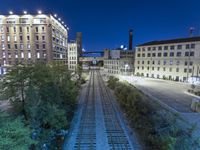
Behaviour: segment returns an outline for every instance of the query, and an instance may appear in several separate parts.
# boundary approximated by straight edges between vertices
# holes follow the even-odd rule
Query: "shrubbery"
[[[115,94],[120,105],[126,114],[129,120],[132,127],[135,128],[142,140],[145,144],[146,148],[150,150],[181,150],[198,149],[199,143],[195,141],[193,141],[191,137],[191,133],[183,130],[177,125],[177,116],[166,111],[160,108],[159,104],[151,103],[150,105],[149,97],[146,96],[130,84],[126,83],[119,82],[118,78],[110,77],[108,81],[108,86],[114,90]]]

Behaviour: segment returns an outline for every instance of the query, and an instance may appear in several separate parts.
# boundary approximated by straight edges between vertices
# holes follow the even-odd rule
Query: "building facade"
[[[133,50],[104,50],[104,73],[110,75],[132,75],[134,71],[134,58],[135,54]]]
[[[0,15],[0,74],[5,74],[8,68],[19,63],[44,62],[48,63],[54,61],[59,61],[67,64],[67,48],[68,32],[64,25],[51,15],[46,15],[41,13],[37,15],[23,14],[25,15]]]
[[[194,76],[199,77],[200,71],[200,37],[192,37],[190,38],[184,38],[168,40],[160,41],[154,41],[142,44],[138,46],[137,46],[136,50],[135,59],[135,75],[138,75],[148,77],[166,79],[180,81],[188,81],[189,78]]]
[[[79,60],[79,55],[77,42],[70,42],[72,43],[68,43],[68,69],[71,70],[75,71],[77,67]]]

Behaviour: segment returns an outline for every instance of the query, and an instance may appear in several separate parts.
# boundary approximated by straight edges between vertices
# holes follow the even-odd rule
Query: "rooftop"
[[[159,45],[165,44],[180,43],[193,42],[200,41],[200,36],[196,36],[198,37],[183,38],[180,38],[168,40],[154,41],[148,42],[143,44],[137,45],[140,46],[144,46]]]

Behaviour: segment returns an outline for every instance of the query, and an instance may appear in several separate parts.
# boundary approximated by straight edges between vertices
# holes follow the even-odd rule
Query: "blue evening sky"
[[[71,39],[75,38],[75,33],[79,31],[83,32],[83,45],[86,50],[102,50],[105,48],[113,48],[118,47],[123,44],[128,45],[128,31],[131,27],[134,31],[133,41],[134,45],[140,44],[148,41],[183,37],[187,37],[189,28],[194,26],[195,30],[195,35],[200,35],[200,0],[0,0],[0,14],[8,14],[8,11],[11,10],[19,15],[24,10],[35,14],[40,8],[45,13],[58,14],[66,23],[70,29],[70,37]]]

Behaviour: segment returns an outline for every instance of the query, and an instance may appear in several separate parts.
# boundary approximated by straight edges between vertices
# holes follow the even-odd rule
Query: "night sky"
[[[71,39],[75,38],[75,33],[79,31],[83,32],[83,45],[86,50],[102,50],[105,48],[113,48],[118,47],[123,44],[128,45],[128,31],[131,27],[134,31],[134,36],[133,41],[134,45],[140,44],[146,42],[153,40],[157,40],[181,37],[186,37],[189,35],[188,31],[190,27],[196,27],[195,35],[200,35],[200,0],[0,0],[0,14],[8,14],[9,9],[10,10],[17,14],[21,14],[23,10],[27,10],[28,12],[35,13],[41,9],[45,13],[55,13],[64,20],[67,25],[69,26],[70,30],[69,34]]]

